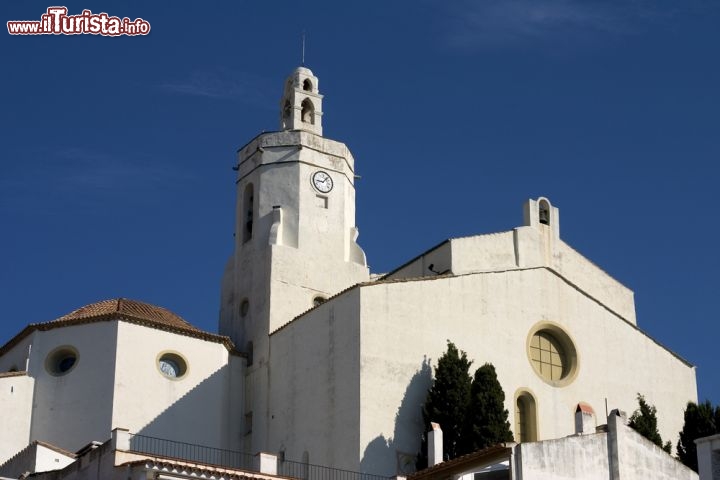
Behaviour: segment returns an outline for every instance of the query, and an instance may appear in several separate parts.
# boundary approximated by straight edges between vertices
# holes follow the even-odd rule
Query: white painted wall
[[[433,277],[439,275],[436,272],[442,273],[449,272],[452,266],[452,251],[450,241],[448,240],[425,252],[421,255],[398,268],[384,277],[387,279],[401,279],[425,277]],[[432,264],[432,270],[429,269]]]
[[[42,472],[61,469],[72,463],[75,459],[67,456],[43,445],[38,444],[36,451],[35,472]]]
[[[306,451],[310,463],[357,471],[360,412],[358,408],[360,371],[359,344],[360,334],[356,317],[359,306],[359,290],[353,289],[307,313],[300,322],[290,324],[271,335],[270,393],[268,450],[272,452],[285,451],[285,459],[301,462]]]
[[[552,236],[553,229],[542,224],[536,227],[519,227],[512,231],[452,239],[440,246],[427,252],[392,274],[388,275],[387,279],[413,278],[437,275],[427,270],[430,264],[434,265],[433,270],[442,272],[449,268],[455,276],[471,273],[547,267],[552,269],[630,323],[636,324],[633,292],[615,280],[558,238]]]
[[[651,478],[661,480],[698,480],[698,474],[687,467],[677,460],[666,453],[659,447],[624,424],[621,418],[611,414],[608,418],[608,442],[612,468],[611,477],[618,480]]]
[[[222,344],[150,328],[126,322],[118,322],[114,395],[112,399],[112,428],[126,428],[133,433],[226,449],[239,449],[241,421],[237,411],[242,402],[242,385],[243,377],[240,367],[241,357],[232,356]],[[169,379],[160,372],[157,365],[158,356],[165,351],[178,352],[188,363],[187,375],[179,379]]]
[[[18,478],[22,475],[28,472],[32,473],[59,470],[74,462],[75,458],[70,454],[65,454],[34,441],[33,443],[25,446],[22,451],[17,452],[9,461],[0,461],[0,478]]]
[[[231,355],[223,344],[117,320],[103,321],[34,332],[31,347],[23,341],[11,353],[31,350],[28,375],[0,377],[0,416],[5,434],[0,435],[0,461],[16,453],[35,439],[73,452],[93,441],[105,441],[114,427],[128,428],[134,433],[227,449],[241,450],[241,438],[244,370],[242,357]],[[46,367],[47,356],[58,346],[71,346],[78,351],[78,359],[74,367],[63,376],[51,376]],[[161,374],[158,368],[158,357],[165,351],[177,352],[187,360],[188,372],[183,378],[172,380]]]
[[[637,408],[637,392],[658,408],[660,433],[674,444],[683,422],[683,411],[688,401],[696,401],[695,369],[652,340],[633,324],[599,301],[597,291],[592,296],[551,268],[538,267],[464,274],[452,277],[426,277],[414,280],[401,279],[362,285],[299,318],[272,336],[271,399],[279,398],[296,411],[285,414],[293,419],[299,416],[319,422],[326,413],[331,378],[317,373],[328,347],[310,347],[301,342],[288,344],[285,337],[327,339],[329,326],[317,321],[317,316],[346,302],[349,294],[359,292],[360,307],[344,309],[343,324],[348,331],[360,331],[359,398],[349,397],[341,423],[360,430],[356,464],[344,463],[342,468],[382,474],[394,474],[402,458],[417,453],[422,427],[420,409],[431,381],[431,367],[444,352],[448,338],[469,355],[476,368],[486,362],[493,363],[506,394],[506,406],[513,426],[515,393],[529,390],[535,397],[539,421],[538,434],[540,439],[560,438],[574,433],[574,415],[578,402],[588,403],[598,415],[604,415],[606,398],[609,406],[631,412]],[[579,356],[575,380],[564,386],[552,386],[536,374],[527,355],[530,331],[543,321],[561,327],[572,340]],[[285,382],[291,371],[292,383],[312,381],[312,397],[275,384]],[[588,282],[590,286],[602,284],[605,275],[586,261],[590,278],[596,272],[599,283]],[[583,262],[562,249],[564,263]],[[332,377],[333,382],[353,382],[351,378]],[[331,450],[324,458],[342,458]],[[293,423],[283,428],[300,432]],[[569,267],[564,270],[579,271],[586,267]],[[504,241],[502,233],[490,242]],[[462,256],[470,255],[469,241]],[[280,445],[270,442],[271,449]]]
[[[700,480],[716,480],[720,479],[720,434],[709,436],[695,440],[697,447],[697,454]]]
[[[553,440],[520,444],[514,447],[516,460],[519,464],[521,473],[517,478],[540,480],[576,479],[581,480],[629,480],[642,479],[675,480],[697,480],[699,475],[690,469],[630,428],[624,425],[620,418],[611,414],[608,420],[609,432],[569,437]]]
[[[30,438],[31,415],[34,386],[34,378],[25,375],[0,377],[0,422],[2,432],[0,436],[0,465],[28,445]]]
[[[516,447],[516,456],[520,459],[523,479],[542,480],[559,480],[563,479],[584,480],[607,480],[611,478],[608,454],[608,433],[601,433],[521,444]],[[655,478],[653,477],[636,477],[639,478]]]
[[[361,287],[361,449],[375,441],[378,436],[393,439],[392,447],[402,452],[417,452],[419,445],[419,405],[423,402],[427,384],[416,377],[427,360],[434,364],[446,349],[446,339],[451,340],[475,362],[473,369],[488,361],[493,364],[506,394],[506,409],[514,413],[514,393],[520,389],[530,390],[536,398],[539,421],[538,431],[541,439],[562,437],[574,433],[574,410],[580,401],[590,404],[596,412],[604,413],[606,397],[610,406],[632,412],[637,406],[636,395],[639,391],[658,408],[660,434],[674,443],[682,425],[684,407],[688,401],[696,401],[695,370],[657,344],[634,326],[613,314],[595,300],[547,269],[531,269],[414,281],[380,283]],[[576,379],[565,387],[554,387],[542,380],[533,369],[527,355],[528,334],[541,320],[560,325],[573,340],[580,358]],[[387,449],[379,473],[390,474],[395,466],[395,453]],[[396,415],[407,406],[418,415],[415,422],[396,422]]]
[[[6,352],[0,357],[0,373],[9,371],[15,369],[19,371],[27,370],[31,345],[36,332],[31,333]]]
[[[35,387],[30,440],[40,440],[73,452],[92,441],[103,441],[110,438],[114,381],[117,322],[99,322],[89,324],[65,327],[36,333],[32,348],[29,375],[35,378]],[[57,347],[71,344],[79,353],[79,357],[73,369],[63,376],[53,376],[44,368],[47,355]]]

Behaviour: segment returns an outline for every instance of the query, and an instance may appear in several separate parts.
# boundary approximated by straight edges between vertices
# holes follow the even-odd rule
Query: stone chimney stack
[[[428,449],[427,453],[428,457],[428,468],[443,462],[443,433],[438,423],[431,422],[431,429],[428,433]]]

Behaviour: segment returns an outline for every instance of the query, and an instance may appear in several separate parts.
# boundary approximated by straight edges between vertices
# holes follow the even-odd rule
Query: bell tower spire
[[[280,130],[302,130],[322,136],[322,96],[319,92],[318,85],[318,79],[309,68],[302,66],[295,69],[287,79],[280,104]]]

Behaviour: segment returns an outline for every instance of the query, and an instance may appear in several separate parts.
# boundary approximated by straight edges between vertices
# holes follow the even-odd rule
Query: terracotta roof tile
[[[446,478],[450,478],[458,474],[466,472],[471,468],[489,464],[510,459],[511,454],[514,443],[509,442],[507,443],[502,443],[455,458],[435,465],[411,474],[407,476],[407,480],[417,480]]]
[[[106,300],[87,305],[48,323],[100,318],[109,315],[116,315],[125,316],[182,329],[187,329],[199,332],[201,331],[174,313],[164,308],[138,301],[122,298]]]
[[[23,339],[34,331],[45,331],[63,327],[112,320],[121,320],[170,332],[214,342],[221,343],[233,354],[243,356],[236,349],[229,337],[210,333],[195,327],[176,314],[167,309],[139,301],[122,298],[117,298],[93,303],[80,308],[49,322],[31,324],[26,327],[18,334],[0,348],[0,356],[4,354]]]

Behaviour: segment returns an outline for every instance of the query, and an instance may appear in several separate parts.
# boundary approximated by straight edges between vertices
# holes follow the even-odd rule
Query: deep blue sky
[[[720,405],[720,321],[716,301],[720,292],[720,233],[717,179],[720,169],[720,3],[709,1],[610,1],[584,2],[540,0],[305,2],[65,2],[72,15],[85,9],[149,21],[153,31],[146,37],[54,36],[0,36],[0,254],[1,344],[30,322],[48,321],[93,301],[123,296],[167,307],[201,328],[216,331],[221,272],[232,248],[235,150],[262,130],[276,130],[282,81],[300,62],[300,33],[307,30],[307,64],[320,79],[326,136],[346,142],[356,157],[359,240],[374,272],[386,271],[446,238],[512,229],[522,223],[522,201],[545,194],[561,212],[561,237],[580,252],[635,292],[639,327],[697,366],[699,396]],[[51,3],[17,2],[1,3],[2,21],[39,19]]]

